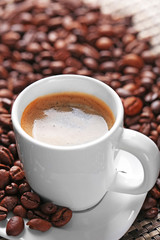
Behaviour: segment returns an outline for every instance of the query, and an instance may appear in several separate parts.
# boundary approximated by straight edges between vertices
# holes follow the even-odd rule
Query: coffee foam
[[[34,138],[40,141],[55,145],[75,145],[80,144],[91,141],[100,137],[108,131],[108,127],[106,122],[103,117],[99,115],[91,114],[85,112],[79,109],[73,108],[72,107],[72,111],[68,111],[62,112],[53,108],[44,111],[45,118],[41,119],[38,119],[34,121],[33,129],[32,133]]]

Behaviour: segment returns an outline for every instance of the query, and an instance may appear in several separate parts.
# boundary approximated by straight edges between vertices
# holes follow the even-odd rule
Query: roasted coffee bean
[[[12,184],[11,182],[9,186],[8,184],[5,188],[5,191],[6,195],[16,195],[18,192],[18,185],[16,183],[12,182]]]
[[[133,116],[139,113],[140,113],[141,109],[142,111],[143,104],[140,98],[136,97],[129,97],[123,100],[125,101],[123,101],[125,113],[127,116]]]
[[[51,202],[48,202],[41,204],[40,208],[43,213],[47,215],[49,215],[55,213],[57,209],[57,206]]]
[[[153,198],[158,199],[160,198],[160,192],[156,186],[154,186],[150,191],[151,194]]]
[[[4,190],[0,190],[0,201],[4,198],[5,194],[5,191]]]
[[[12,130],[7,133],[9,134],[7,134],[10,141],[10,145],[11,143],[15,143],[15,135],[13,131]]]
[[[27,209],[34,209],[38,207],[40,203],[40,198],[36,193],[32,192],[25,192],[21,197],[21,202],[23,206]]]
[[[157,201],[152,197],[148,196],[145,200],[142,207],[143,210],[146,210],[151,208],[157,206]]]
[[[59,227],[63,226],[69,222],[72,217],[72,211],[69,209],[65,207],[59,207],[56,212],[52,215],[51,220],[52,224],[57,227]]]
[[[12,180],[15,181],[19,181],[23,179],[25,175],[23,170],[18,166],[12,166],[10,169],[9,173]]]
[[[157,178],[156,185],[160,191],[160,178]]]
[[[49,222],[43,219],[35,218],[36,219],[31,219],[31,220],[27,222],[27,225],[32,229],[37,230],[42,232],[46,232],[47,231],[51,228],[52,224]]]
[[[2,206],[0,206],[0,221],[4,220],[5,219],[6,219],[8,212],[7,208],[6,208]]]
[[[9,175],[9,171],[8,171],[4,169],[0,169],[0,189],[4,189],[6,186],[7,185],[9,184],[10,180]]]
[[[12,127],[11,116],[12,115],[5,113],[7,114],[0,114],[0,124],[2,124],[2,126],[10,128]]]
[[[144,217],[150,219],[152,219],[156,217],[158,213],[158,208],[157,207],[153,207],[143,212]]]
[[[18,201],[18,197],[16,196],[6,196],[1,200],[0,205],[1,206],[2,206],[8,209],[8,211],[10,211],[17,205]]]
[[[151,107],[152,111],[157,115],[160,114],[160,100],[156,100],[152,102]]]
[[[18,154],[16,144],[15,143],[11,143],[8,147],[9,150],[15,159],[19,158],[18,157]],[[15,165],[15,162],[14,163]]]
[[[6,165],[0,163],[0,169],[4,169],[8,171],[10,170],[10,167]]]
[[[13,216],[8,222],[6,227],[6,231],[7,235],[12,236],[16,236],[18,235],[23,231],[24,227],[24,221],[22,217],[18,216]]]
[[[28,210],[27,213],[27,217],[29,220],[32,219],[39,218],[44,219],[48,221],[49,220],[49,216],[43,213],[42,211],[38,210],[34,209],[36,210]]]
[[[21,195],[26,192],[30,192],[31,190],[31,189],[30,185],[26,182],[22,183],[19,185],[19,192]]]
[[[106,50],[110,48],[113,44],[113,43],[112,39],[111,39],[107,37],[102,37],[98,39],[95,44],[98,49],[102,50]]]
[[[10,145],[10,141],[7,134],[1,134],[0,139],[1,143],[5,146],[6,146],[6,147]]]
[[[6,165],[12,165],[14,160],[12,153],[9,151],[9,149],[3,146],[0,146],[0,163],[2,163]]]
[[[23,218],[26,218],[27,212],[27,211],[22,205],[18,205],[14,207],[13,212],[14,215],[19,216]]]
[[[130,66],[140,69],[142,68],[144,64],[143,59],[139,56],[135,54],[131,53],[126,55],[123,57],[122,65],[123,64],[125,66]]]
[[[21,161],[19,160],[17,160],[14,162],[14,166],[17,166],[21,168],[22,169],[23,169],[23,165]]]

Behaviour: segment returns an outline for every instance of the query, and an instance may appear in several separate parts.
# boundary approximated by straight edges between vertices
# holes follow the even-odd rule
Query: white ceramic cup
[[[140,194],[149,191],[154,185],[160,170],[160,154],[156,144],[143,134],[135,131],[123,128],[123,117],[124,113],[121,101],[115,91],[105,84],[95,79],[89,77],[76,75],[58,75],[45,78],[32,84],[23,90],[16,99],[13,105],[12,112],[12,120],[16,138],[19,156],[24,165],[27,180],[34,191],[44,198],[52,201],[56,204],[69,207],[73,210],[83,210],[91,207],[98,203],[103,197],[107,191],[114,191],[131,194]],[[115,118],[115,122],[112,128],[103,136],[96,140],[79,145],[69,146],[54,146],[36,140],[30,136],[22,129],[20,124],[22,114],[26,106],[32,101],[38,97],[44,95],[57,92],[66,92],[69,91],[77,91],[91,94],[101,99],[110,107],[114,114]],[[135,155],[142,164],[144,172],[143,182],[135,186],[132,181],[128,181],[125,173],[116,171],[116,164],[115,157],[118,148],[129,152]]]

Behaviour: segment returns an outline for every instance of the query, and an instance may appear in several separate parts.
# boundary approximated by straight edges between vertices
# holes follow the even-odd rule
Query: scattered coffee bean
[[[14,195],[18,194],[18,185],[16,183],[12,182],[11,182],[9,186],[8,184],[5,188],[5,193],[8,195]]]
[[[10,179],[9,178],[9,171],[8,171],[4,169],[0,169],[0,189],[4,189],[7,184],[9,184]]]
[[[40,203],[40,198],[36,193],[32,192],[25,192],[21,197],[21,202],[23,206],[27,209],[34,209],[38,207]]]
[[[46,202],[46,203],[41,204],[40,208],[41,210],[44,214],[49,215],[55,213],[57,209],[57,206],[54,204],[50,202]]]
[[[23,179],[25,175],[23,170],[18,166],[12,166],[10,169],[9,173],[12,180],[15,181],[19,181]]]
[[[2,206],[8,209],[8,211],[14,210],[12,209],[17,205],[18,201],[18,197],[16,196],[6,196],[1,200],[0,205],[1,206]]]
[[[21,205],[19,205],[15,206],[15,208],[13,210],[13,214],[17,216],[19,216],[23,218],[26,218],[27,214],[27,210]]]
[[[72,216],[72,211],[69,209],[65,207],[59,207],[56,212],[52,215],[51,220],[52,224],[57,227],[59,227],[63,226],[70,221],[70,220]]]
[[[43,232],[47,231],[51,228],[52,224],[49,222],[45,220],[37,218],[33,219],[31,219],[31,220],[27,222],[27,225],[32,229],[37,230]]]
[[[4,220],[5,219],[6,219],[8,212],[7,208],[0,206],[0,221]]]
[[[158,213],[158,208],[157,207],[153,207],[145,211],[144,212],[143,214],[145,218],[152,219],[156,217]]]
[[[11,217],[7,224],[6,229],[7,236],[8,235],[12,236],[16,236],[18,235],[23,231],[24,227],[24,221],[22,217],[16,216],[12,216],[14,217]]]
[[[142,207],[143,210],[146,210],[151,208],[157,206],[157,202],[156,199],[155,199],[152,197],[148,196],[145,200]]]
[[[139,113],[140,113],[141,109],[142,111],[143,104],[141,99],[137,97],[129,97],[125,98],[123,102],[124,106],[125,114],[128,116],[133,116]]]

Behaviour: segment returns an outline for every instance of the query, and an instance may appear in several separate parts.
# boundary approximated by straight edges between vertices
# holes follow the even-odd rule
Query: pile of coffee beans
[[[17,151],[11,119],[11,110],[13,102],[19,93],[28,85],[44,77],[59,74],[80,74],[94,77],[109,85],[117,92],[121,99],[124,106],[125,114],[124,125],[128,128],[138,131],[144,134],[154,141],[160,149],[160,56],[157,56],[150,52],[150,46],[149,39],[139,40],[137,34],[132,25],[132,17],[117,18],[107,15],[102,14],[97,6],[92,6],[86,5],[80,1],[70,0],[49,0],[43,1],[39,0],[35,1],[29,0],[15,0],[10,3],[6,0],[0,1],[0,220],[4,220],[7,216],[8,212],[12,211],[15,216],[8,221],[6,231],[8,235],[18,235],[24,228],[23,218],[29,218],[28,224],[30,228],[42,231],[48,230],[52,225],[59,227],[67,223],[70,219],[72,215],[72,211],[65,207],[56,206],[52,203],[46,203],[35,193],[31,189],[25,177],[22,164],[19,159]],[[148,194],[141,211],[145,218],[152,218],[157,217],[160,200],[160,175],[155,185]]]

